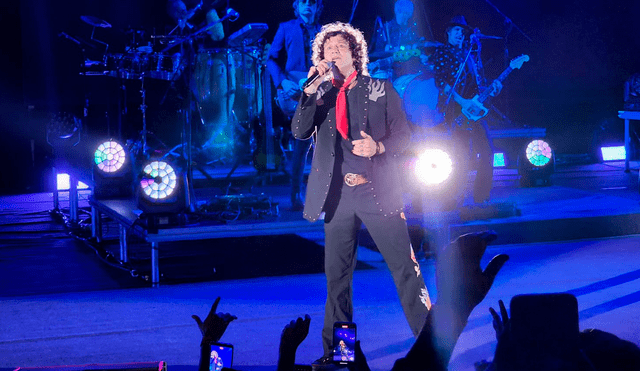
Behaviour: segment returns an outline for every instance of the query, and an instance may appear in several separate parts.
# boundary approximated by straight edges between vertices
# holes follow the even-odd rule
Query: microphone
[[[202,6],[202,1],[199,2],[188,14],[187,13],[186,20],[190,20],[197,12]]]
[[[316,81],[320,75],[319,74],[317,70],[310,76],[306,80],[302,85],[301,90],[303,90],[305,89]],[[328,65],[331,69],[334,65],[334,62],[327,62]]]

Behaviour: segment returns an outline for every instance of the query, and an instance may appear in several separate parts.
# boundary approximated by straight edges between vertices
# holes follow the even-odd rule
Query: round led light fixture
[[[536,167],[540,167],[544,166],[550,162],[552,156],[552,152],[549,144],[542,140],[534,140],[527,145],[526,152],[526,156],[529,162]]]
[[[424,183],[430,185],[440,184],[449,178],[453,170],[453,162],[450,156],[444,151],[440,149],[428,149],[421,154],[415,164],[415,172],[418,179]]]
[[[106,173],[112,173],[118,171],[125,163],[126,154],[122,146],[118,143],[114,141],[106,141],[98,146],[94,154],[95,165],[102,171]]]
[[[146,165],[143,170],[142,180],[139,182],[144,195],[152,201],[159,201],[164,200],[174,192],[177,186],[177,176],[175,171],[171,165],[163,161],[153,161]]]

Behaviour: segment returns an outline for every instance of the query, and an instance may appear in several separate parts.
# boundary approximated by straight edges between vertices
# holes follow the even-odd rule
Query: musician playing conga
[[[311,45],[320,28],[318,21],[323,8],[322,0],[293,0],[293,7],[296,18],[287,22],[281,23],[278,28],[270,49],[267,64],[268,69],[274,84],[278,89],[278,104],[287,118],[288,123],[283,127],[290,127],[290,120],[295,111],[298,100],[301,94],[300,80],[306,80],[308,70],[311,66]],[[291,187],[291,209],[297,211],[302,211],[304,206],[301,193],[303,174],[307,153],[311,144],[310,140],[301,141],[293,140],[292,158],[290,163]]]
[[[465,42],[469,35],[473,36],[471,29],[463,16],[454,16],[447,25],[445,34],[446,40],[445,44],[436,48],[432,56],[436,85],[439,90],[438,108],[445,116],[445,121],[449,124],[459,116],[462,109],[475,104],[472,98],[481,91],[492,89],[492,96],[498,95],[502,87],[501,83],[496,80],[488,86],[481,72],[480,42],[478,37],[469,37],[470,42]],[[463,167],[465,171],[458,171],[457,175],[461,179],[451,184],[464,186],[466,180],[468,165],[476,165],[477,172],[473,189],[473,199],[476,204],[486,203],[489,199],[493,178],[493,146],[489,134],[486,120],[481,119],[471,123],[466,122],[463,126],[452,125],[452,137],[455,147],[455,156],[459,158],[458,165]],[[454,200],[457,204],[461,200]],[[451,194],[452,198],[458,196]]]

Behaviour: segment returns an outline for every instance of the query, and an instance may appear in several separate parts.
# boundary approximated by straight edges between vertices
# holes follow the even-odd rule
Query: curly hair
[[[312,57],[312,61],[314,65],[319,64],[324,58],[324,45],[329,38],[339,35],[343,36],[348,43],[354,63],[354,67],[359,74],[367,76],[369,75],[367,66],[369,61],[367,51],[368,50],[367,43],[362,32],[351,25],[347,23],[339,22],[334,22],[323,26],[321,30],[316,36],[313,42],[312,48],[313,52]]]

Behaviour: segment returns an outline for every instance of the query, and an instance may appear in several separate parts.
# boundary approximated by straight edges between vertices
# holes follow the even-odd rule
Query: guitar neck
[[[506,78],[513,70],[511,67],[507,67],[496,80],[502,83]],[[478,101],[482,103],[488,99],[492,90],[487,88],[480,95],[479,94]]]

